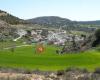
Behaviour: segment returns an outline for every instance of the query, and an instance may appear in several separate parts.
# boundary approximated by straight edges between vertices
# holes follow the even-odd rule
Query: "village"
[[[66,30],[59,29],[57,30],[58,29],[54,30],[40,29],[35,29],[29,30],[19,29],[15,32],[20,36],[16,38],[12,41],[16,41],[24,36],[28,36],[28,38],[30,38],[29,42],[32,43],[42,41],[49,44],[60,45],[66,45],[64,44],[68,41],[69,42],[73,41],[73,35],[75,38],[76,43],[78,41],[83,41],[84,40],[84,36],[71,34],[71,33],[66,31]]]

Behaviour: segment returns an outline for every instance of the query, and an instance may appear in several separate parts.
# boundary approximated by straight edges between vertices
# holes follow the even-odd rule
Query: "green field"
[[[15,52],[11,52],[10,50],[1,50],[0,53],[0,66],[5,67],[21,68],[29,69],[34,70],[34,69],[45,70],[56,70],[65,69],[69,67],[74,67],[85,68],[89,70],[93,70],[97,67],[100,67],[100,52],[95,50],[91,50],[83,53],[79,53],[73,54],[75,53],[70,54],[66,54],[60,55],[61,54],[56,54],[55,50],[60,47],[50,46],[46,46],[47,48],[46,47],[45,52],[40,54],[34,52],[36,51],[34,49],[36,48],[33,46],[28,46],[26,47],[17,48],[16,47]]]

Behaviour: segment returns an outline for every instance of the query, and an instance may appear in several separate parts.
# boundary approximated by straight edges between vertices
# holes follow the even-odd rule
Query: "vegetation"
[[[99,45],[100,43],[100,29],[98,29],[95,33],[96,40],[93,42],[92,46],[95,47]]]
[[[47,70],[54,70],[65,69],[69,67],[74,67],[85,68],[89,70],[93,70],[95,68],[100,66],[100,62],[99,64],[100,58],[100,52],[95,50],[88,51],[83,53],[83,51],[80,55],[79,53],[73,54],[75,53],[71,54],[65,54],[59,55],[61,54],[56,54],[55,50],[58,48],[59,50],[59,47],[53,46],[45,46],[48,47],[44,50],[46,51],[42,53],[36,53],[35,50],[35,46],[32,45],[32,46],[23,47],[19,48],[15,48],[15,51],[13,52],[10,51],[12,50],[1,50],[0,53],[0,66],[5,67],[5,66],[7,67],[18,68],[22,68],[34,70],[34,69]]]
[[[86,32],[90,31],[90,32],[95,30],[97,26],[96,24],[92,26],[90,23],[90,25],[88,24],[83,24],[80,22],[76,21],[72,21],[68,19],[55,16],[46,16],[42,17],[39,17],[27,20],[25,20],[34,24],[36,24],[46,27],[50,28],[48,27],[58,28],[62,27],[62,29],[67,30],[81,31],[85,31]]]
[[[68,19],[62,18],[55,16],[48,16],[46,17],[40,17],[32,19],[27,20],[28,22],[32,22],[33,24],[37,24],[46,26],[51,27],[60,27],[66,25],[64,26],[69,25],[74,25],[72,24],[76,22],[72,22],[72,21]]]
[[[91,34],[92,33],[81,31],[71,31],[72,34],[77,35],[81,35],[79,36],[83,35],[87,35],[87,36]]]
[[[2,48],[7,48],[12,46],[13,45],[17,46],[22,45],[22,41],[21,40],[17,41],[16,42],[11,40],[6,40],[8,41],[4,41],[0,42],[0,50],[4,49]]]

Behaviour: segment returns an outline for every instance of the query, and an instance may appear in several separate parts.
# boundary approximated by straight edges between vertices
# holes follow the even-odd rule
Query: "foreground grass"
[[[11,52],[10,50],[4,50],[0,51],[0,66],[5,67],[21,68],[29,69],[33,70],[35,69],[46,70],[46,71],[50,70],[54,70],[65,69],[69,67],[74,67],[85,68],[89,70],[94,70],[95,68],[100,67],[100,52],[95,50],[91,50],[83,53],[69,54],[64,54],[62,55],[56,54],[55,50],[59,47],[51,46],[47,46],[47,49],[46,47],[45,52],[40,54],[36,53],[35,52],[35,47],[33,46],[27,46],[29,47],[25,47],[17,48],[16,47],[15,52]]]

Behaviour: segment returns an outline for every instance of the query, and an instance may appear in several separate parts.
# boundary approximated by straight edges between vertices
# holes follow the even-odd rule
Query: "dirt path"
[[[19,46],[14,46],[15,48],[22,47],[29,46],[33,46],[31,45],[21,45]],[[6,48],[2,48],[5,49],[11,49],[13,47],[8,47]]]

